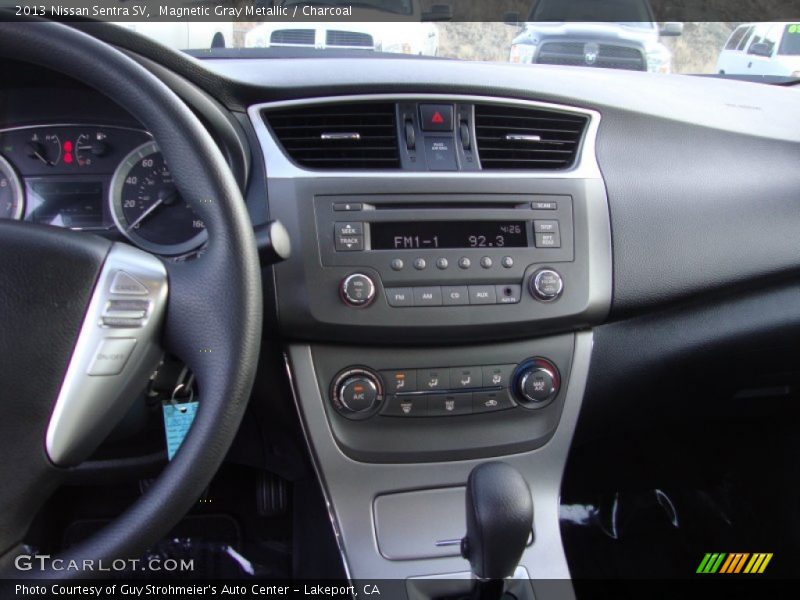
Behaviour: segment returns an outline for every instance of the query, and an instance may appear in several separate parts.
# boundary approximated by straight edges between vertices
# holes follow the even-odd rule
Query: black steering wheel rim
[[[202,396],[197,416],[179,452],[141,498],[98,534],[64,552],[59,558],[80,560],[89,559],[109,561],[134,556],[159,539],[191,508],[213,477],[235,435],[245,411],[256,373],[262,329],[262,306],[260,268],[252,226],[238,186],[216,144],[195,115],[164,83],[122,52],[74,28],[52,22],[0,23],[0,59],[32,63],[67,75],[99,91],[126,110],[153,134],[169,165],[179,191],[205,222],[209,233],[209,243],[200,258],[184,262],[165,261],[170,282],[163,345],[180,358],[194,371]],[[80,572],[43,572],[40,576],[82,576]]]

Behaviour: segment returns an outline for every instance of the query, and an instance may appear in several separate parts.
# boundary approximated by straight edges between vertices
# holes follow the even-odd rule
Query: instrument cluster
[[[139,129],[112,126],[65,124],[26,126],[0,130],[0,218],[14,219],[96,233],[112,237],[124,236],[132,243],[148,251],[165,256],[182,256],[198,250],[207,240],[205,225],[178,193],[167,164],[149,133]]]

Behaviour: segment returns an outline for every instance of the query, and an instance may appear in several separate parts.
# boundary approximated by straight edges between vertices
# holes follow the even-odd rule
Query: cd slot
[[[411,203],[407,202],[397,203],[381,203],[373,205],[376,211],[389,210],[439,210],[443,209],[478,210],[501,210],[505,209],[530,208],[530,202],[417,202]]]

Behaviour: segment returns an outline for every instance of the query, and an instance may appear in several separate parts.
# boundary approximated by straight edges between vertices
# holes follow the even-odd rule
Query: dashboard
[[[0,130],[0,218],[16,219],[126,239],[137,246],[160,255],[181,256],[198,250],[207,239],[204,224],[177,192],[166,164],[150,134],[143,130],[98,124],[39,124]]]
[[[643,381],[690,371],[734,342],[758,343],[800,325],[796,309],[798,254],[793,240],[800,225],[796,202],[800,181],[796,90],[695,78],[541,68],[533,81],[525,68],[444,61],[364,59],[191,60],[176,54],[151,52],[134,40],[141,61],[192,101],[240,178],[254,227],[279,220],[292,242],[291,257],[262,269],[267,310],[264,336],[281,350],[270,375],[285,378],[310,457],[326,498],[343,562],[351,578],[415,579],[469,571],[457,548],[440,542],[462,536],[464,485],[472,468],[490,458],[514,464],[532,484],[535,541],[523,554],[522,568],[540,580],[570,578],[559,527],[560,491],[570,449],[581,434],[607,435],[662,416],[680,423],[681,398],[639,395]],[[89,111],[76,104],[56,115],[41,107],[0,124],[0,216],[79,230],[127,241],[163,257],[187,257],[200,250],[208,237],[203,224],[177,194],[155,140],[126,116],[114,112],[92,98]],[[415,528],[404,527],[405,505],[424,492],[426,514],[414,514]],[[280,402],[264,382],[252,402],[272,408]],[[748,102],[735,100],[745,85]]]

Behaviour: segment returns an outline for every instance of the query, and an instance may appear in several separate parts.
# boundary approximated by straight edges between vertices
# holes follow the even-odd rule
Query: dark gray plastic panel
[[[428,462],[494,456],[527,451],[541,446],[553,435],[560,417],[567,386],[563,384],[560,392],[554,401],[545,407],[535,410],[520,407],[492,413],[424,418],[389,417],[377,415],[365,420],[354,421],[344,417],[334,410],[330,401],[330,385],[337,373],[347,367],[363,365],[374,370],[439,368],[478,365],[517,364],[530,357],[548,358],[558,367],[563,382],[569,381],[575,336],[568,334],[540,340],[466,347],[408,348],[367,348],[352,346],[313,346],[312,351],[321,395],[326,399],[325,408],[332,432],[343,452],[354,459],[367,462]]]

